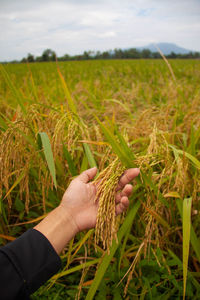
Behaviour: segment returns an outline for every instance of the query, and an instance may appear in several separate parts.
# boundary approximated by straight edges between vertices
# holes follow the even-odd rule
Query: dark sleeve
[[[19,299],[29,299],[29,295],[35,291],[54,274],[61,268],[61,262],[59,257],[47,238],[40,232],[34,229],[30,229],[14,241],[0,248],[0,299],[4,300]]]

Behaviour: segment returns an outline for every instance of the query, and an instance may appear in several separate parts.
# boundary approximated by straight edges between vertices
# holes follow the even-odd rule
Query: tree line
[[[148,49],[139,50],[135,48],[131,48],[123,50],[121,49],[117,49],[106,51],[86,51],[82,54],[76,55],[72,55],[66,54],[58,58],[54,50],[48,49],[44,50],[41,56],[34,56],[33,54],[29,53],[26,58],[24,58],[20,61],[12,61],[12,63],[39,62],[59,61],[82,60],[108,59],[157,59],[161,58],[160,52],[152,52]],[[189,59],[200,59],[200,52],[190,52],[186,54],[177,54],[172,52],[168,55],[164,55],[168,58],[174,59],[178,58]]]

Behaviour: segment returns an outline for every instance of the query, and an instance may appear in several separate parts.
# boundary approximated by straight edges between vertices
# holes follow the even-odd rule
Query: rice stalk
[[[121,163],[117,157],[108,167],[101,172],[94,182],[96,184],[97,190],[96,196],[94,202],[98,201],[98,211],[96,224],[95,231],[95,246],[101,241],[103,244],[103,248],[108,250],[112,244],[113,239],[117,239],[117,227],[115,207],[115,198],[116,190],[118,183],[119,179],[124,172],[125,168]]]

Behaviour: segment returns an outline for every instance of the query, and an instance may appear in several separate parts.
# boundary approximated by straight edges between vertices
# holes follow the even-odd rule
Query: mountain
[[[137,50],[143,51],[141,50],[145,49],[149,49],[152,52],[156,52],[158,51],[155,45],[162,51],[164,55],[167,55],[173,52],[177,54],[186,54],[193,51],[180,47],[175,44],[171,43],[157,43],[153,44],[153,43],[146,46],[137,48]]]

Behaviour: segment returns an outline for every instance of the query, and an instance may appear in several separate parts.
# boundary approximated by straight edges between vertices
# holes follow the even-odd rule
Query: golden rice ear
[[[95,231],[95,245],[102,241],[103,248],[108,250],[112,244],[113,239],[117,239],[117,231],[119,223],[116,219],[115,204],[115,198],[116,190],[118,183],[119,179],[124,172],[125,168],[121,163],[117,157],[106,169],[102,171],[94,182],[96,183],[97,187],[97,192],[95,200],[99,202],[99,206],[98,210],[96,226]]]

